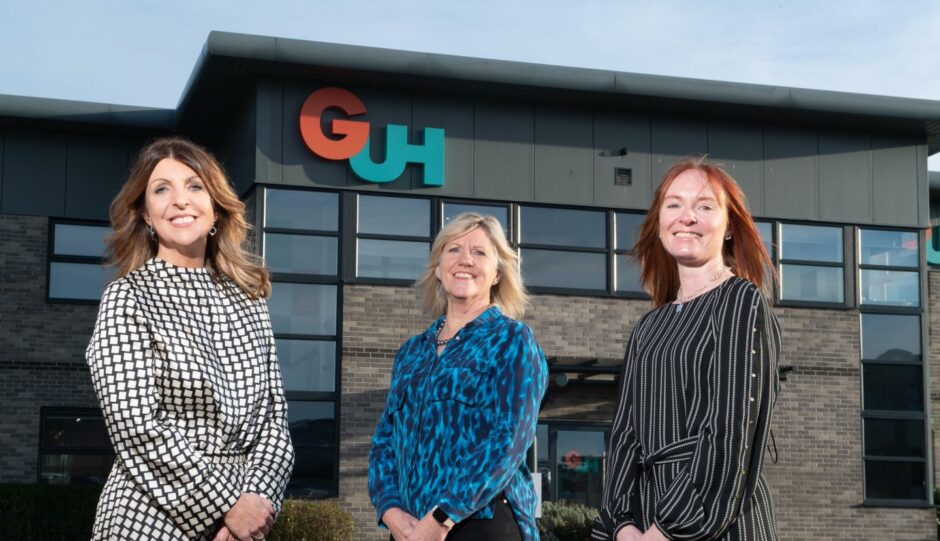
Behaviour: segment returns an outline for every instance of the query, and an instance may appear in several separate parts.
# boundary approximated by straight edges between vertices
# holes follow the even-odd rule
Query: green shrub
[[[101,486],[89,485],[34,485],[0,485],[0,539],[15,539],[25,541],[66,541],[90,539],[92,530],[97,502],[101,490]]]
[[[352,517],[349,513],[339,508],[333,501],[285,500],[281,513],[271,531],[265,538],[270,541],[353,541],[355,530]]]
[[[598,515],[598,510],[576,503],[563,502],[542,502],[542,516],[538,521],[538,527],[542,541],[581,541],[590,539],[593,521]]]

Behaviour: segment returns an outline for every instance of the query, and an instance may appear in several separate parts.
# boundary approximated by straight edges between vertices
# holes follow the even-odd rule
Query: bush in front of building
[[[590,538],[593,521],[599,515],[597,510],[580,504],[561,501],[562,502],[542,502],[542,517],[537,521],[539,531],[542,541],[582,541]]]
[[[355,529],[351,514],[341,509],[333,501],[285,500],[280,514],[273,528],[265,538],[269,541],[353,541]]]
[[[23,541],[69,541],[90,539],[92,530],[97,502],[101,489],[99,485],[33,485],[0,485],[0,539],[15,539]]]

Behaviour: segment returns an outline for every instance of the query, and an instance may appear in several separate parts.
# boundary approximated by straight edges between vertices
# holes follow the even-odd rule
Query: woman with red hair
[[[664,176],[639,234],[634,254],[641,266],[644,286],[652,297],[654,308],[638,321],[628,342],[608,453],[603,505],[591,538],[600,541],[722,540],[726,541],[777,540],[772,502],[761,469],[778,385],[777,364],[780,342],[779,325],[761,291],[772,265],[737,183],[721,168],[696,158],[679,161]]]

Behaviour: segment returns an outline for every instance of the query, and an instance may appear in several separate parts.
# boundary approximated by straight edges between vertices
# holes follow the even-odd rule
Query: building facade
[[[927,264],[934,253],[926,156],[940,150],[940,103],[461,58],[213,32],[178,109],[167,111],[0,96],[0,382],[0,483],[101,482],[113,458],[83,358],[108,270],[101,266],[108,208],[139,148],[151,137],[180,132],[210,147],[221,157],[256,229],[251,244],[272,270],[274,291],[270,301],[298,461],[289,490],[294,497],[333,498],[356,518],[359,539],[383,539],[366,493],[368,442],[384,403],[396,347],[429,324],[410,285],[425,264],[429,245],[442,224],[465,209],[495,214],[522,255],[524,276],[534,298],[524,320],[532,326],[550,362],[551,384],[541,409],[535,457],[545,498],[598,506],[618,368],[632,324],[650,307],[630,258],[635,232],[663,172],[682,156],[707,154],[742,185],[780,277],[770,293],[783,329],[782,385],[765,472],[774,495],[781,539],[935,539],[933,425],[940,403],[938,352],[940,278]]]

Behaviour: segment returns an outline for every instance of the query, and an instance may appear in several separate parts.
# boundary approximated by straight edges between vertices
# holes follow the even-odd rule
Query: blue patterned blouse
[[[529,326],[504,316],[497,307],[491,307],[463,328],[438,356],[436,352],[436,332],[443,319],[439,319],[424,332],[403,343],[396,356],[386,407],[375,430],[369,457],[369,493],[379,520],[388,509],[398,507],[419,519],[437,505],[456,522],[471,518],[493,518],[493,499],[504,491],[526,541],[539,539],[534,517],[537,501],[525,456],[534,438],[540,404],[547,385],[547,367],[544,355]]]

